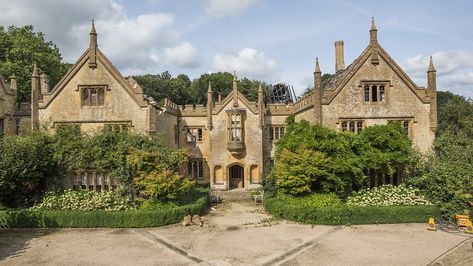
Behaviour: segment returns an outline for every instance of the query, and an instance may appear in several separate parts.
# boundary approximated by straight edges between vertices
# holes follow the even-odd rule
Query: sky
[[[371,17],[375,17],[379,43],[419,86],[426,86],[429,57],[432,55],[437,72],[437,86],[439,90],[450,91],[473,99],[473,1],[467,0],[399,0],[395,1],[365,0],[352,1],[342,0],[134,0],[0,0],[1,13],[0,25],[7,26],[33,25],[36,31],[44,32],[46,38],[58,46],[65,62],[74,63],[88,46],[91,19],[95,19],[99,47],[118,69],[125,75],[156,74],[168,70],[174,76],[183,73],[194,79],[204,73],[221,71],[236,72],[238,77],[246,77],[272,83],[282,82],[292,85],[298,95],[313,84],[313,74],[315,58],[319,58],[322,73],[333,73],[335,69],[334,41],[344,40],[345,65],[352,63],[368,45]]]

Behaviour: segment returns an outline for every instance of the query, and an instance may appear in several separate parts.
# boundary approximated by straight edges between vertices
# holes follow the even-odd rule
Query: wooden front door
[[[237,188],[243,188],[244,186],[244,169],[242,166],[238,165],[234,165],[229,168],[229,175],[230,189]]]

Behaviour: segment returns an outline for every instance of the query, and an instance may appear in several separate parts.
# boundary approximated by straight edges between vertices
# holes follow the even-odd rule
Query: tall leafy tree
[[[30,25],[21,27],[10,26],[6,29],[0,26],[0,72],[7,78],[14,74],[17,78],[18,88],[18,102],[26,102],[30,101],[30,96],[31,76],[34,64],[36,63],[39,69],[40,73],[48,74],[51,88],[57,83],[67,71],[69,65],[61,63],[62,57],[56,45],[50,41],[46,41],[43,33],[34,31],[33,26]]]

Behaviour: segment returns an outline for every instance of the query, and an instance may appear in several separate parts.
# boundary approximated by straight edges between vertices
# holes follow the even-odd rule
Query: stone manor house
[[[340,131],[361,132],[364,128],[377,124],[385,124],[391,121],[400,122],[405,132],[413,141],[415,147],[422,152],[430,151],[434,140],[437,123],[436,72],[431,59],[427,72],[427,87],[418,87],[378,43],[376,25],[372,20],[369,42],[366,48],[353,63],[345,67],[343,41],[335,41],[335,74],[329,79],[322,82],[318,59],[315,65],[313,90],[302,98],[294,102],[274,103],[266,101],[264,91],[259,87],[257,102],[250,102],[238,90],[238,80],[235,74],[231,93],[222,100],[212,102],[212,84],[208,84],[207,103],[203,105],[191,105],[179,106],[166,99],[162,107],[143,95],[143,90],[133,78],[124,78],[98,47],[95,27],[92,22],[89,47],[54,88],[50,88],[45,75],[39,76],[36,67],[32,73],[31,105],[15,105],[16,79],[12,76],[9,84],[0,75],[0,134],[19,134],[26,124],[33,128],[51,130],[65,124],[76,124],[82,132],[89,132],[101,127],[130,130],[146,134],[157,135],[170,147],[189,149],[192,158],[183,173],[203,182],[208,182],[212,188],[219,190],[238,188],[252,189],[261,186],[263,170],[273,163],[276,141],[284,135],[286,117],[294,114],[297,122],[303,119]],[[65,182],[71,187],[85,186],[90,188],[92,183],[103,188],[110,189],[116,182],[105,173],[92,175],[79,173]]]

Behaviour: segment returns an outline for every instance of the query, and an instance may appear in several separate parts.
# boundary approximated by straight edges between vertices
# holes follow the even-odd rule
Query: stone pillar
[[[39,130],[39,103],[38,103],[40,96],[40,77],[37,70],[36,63],[33,68],[32,80],[31,91],[31,129],[34,130]]]

